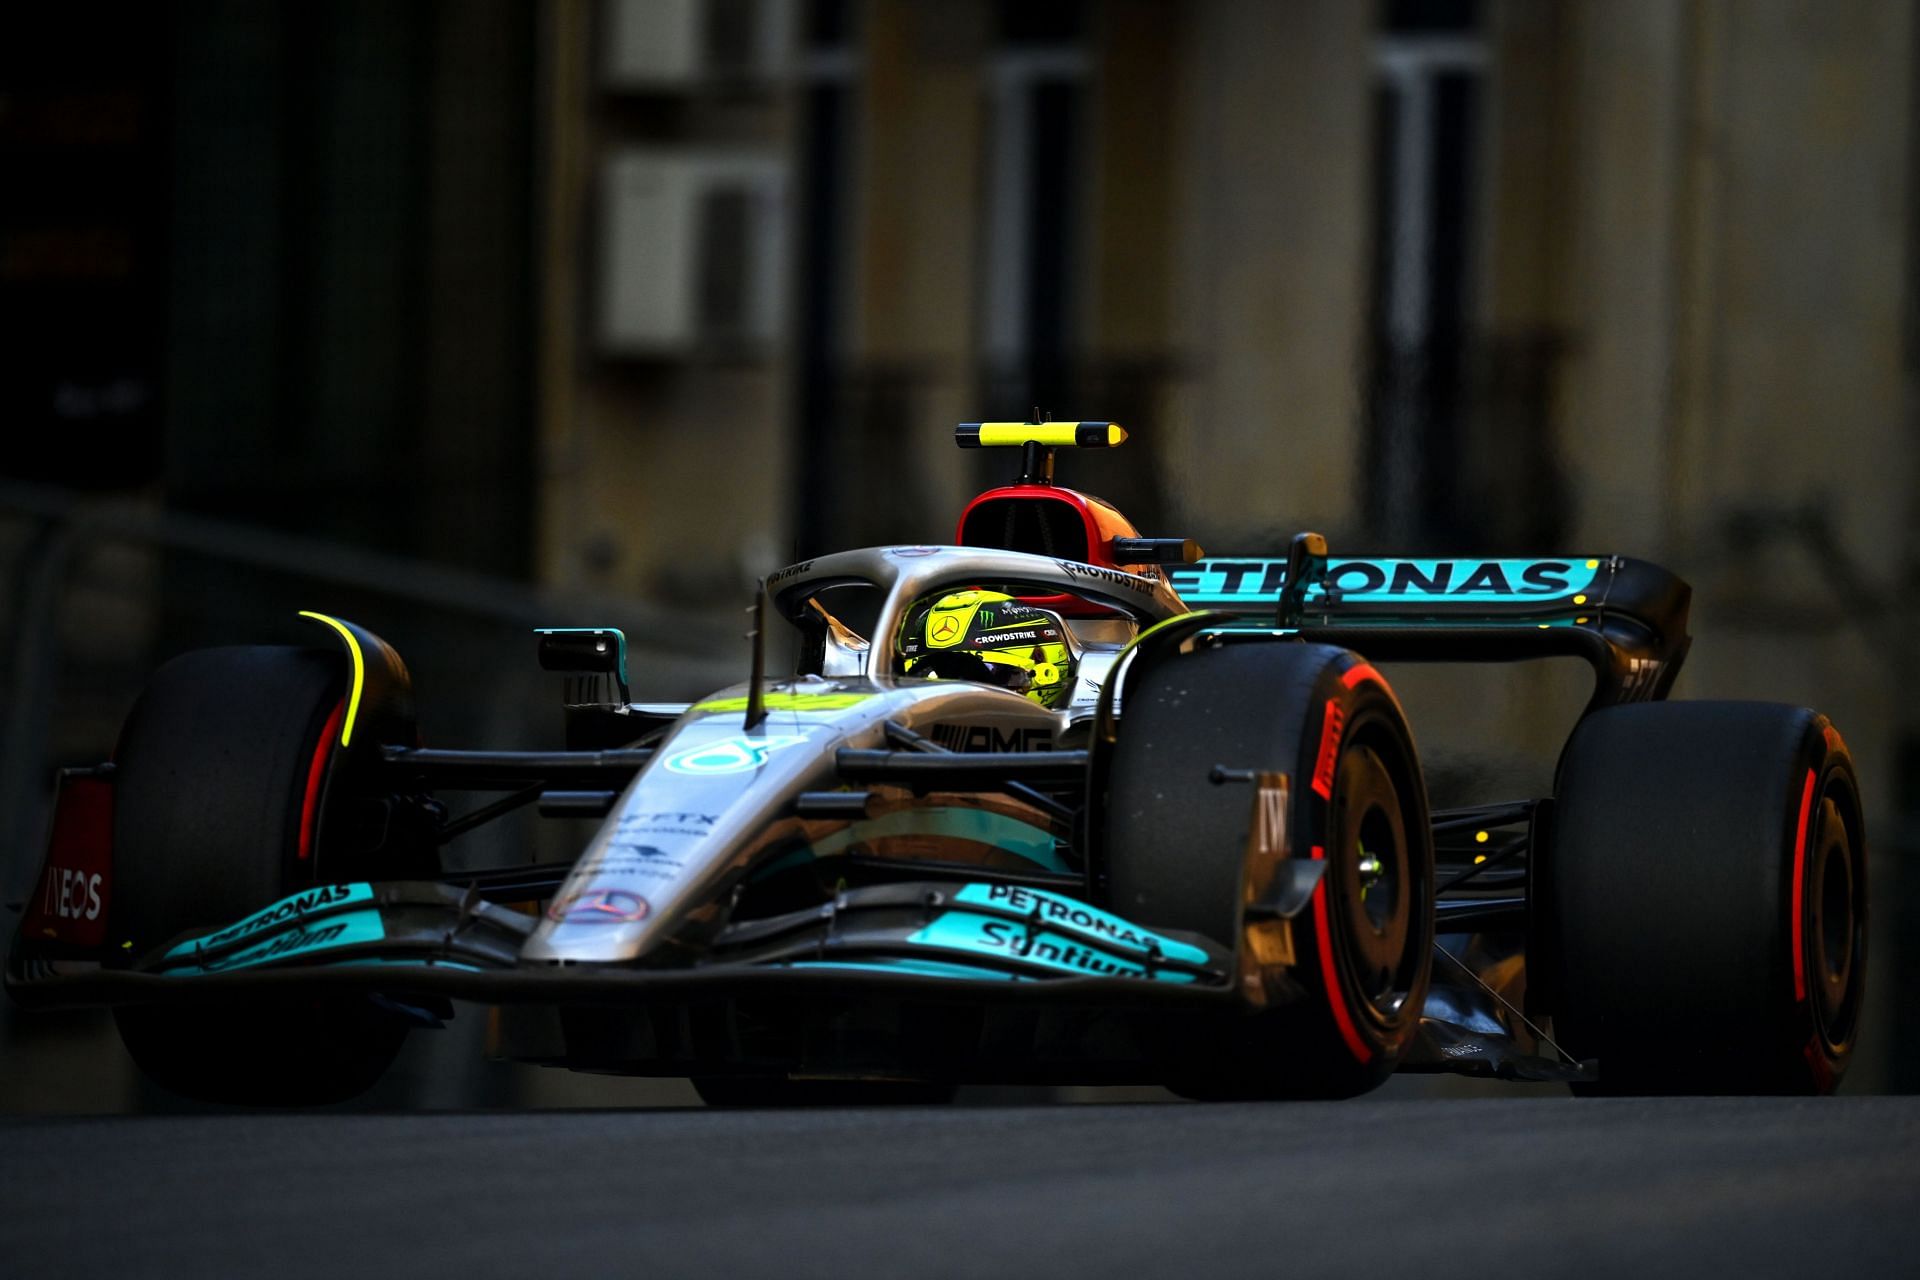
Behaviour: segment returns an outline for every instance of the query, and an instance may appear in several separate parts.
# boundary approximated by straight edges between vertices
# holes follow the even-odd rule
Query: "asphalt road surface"
[[[0,1120],[0,1272],[12,1277],[141,1276],[877,1276],[1092,1277],[1371,1274],[1377,1276],[1920,1275],[1920,1098],[1824,1100],[1381,1100],[1309,1105],[1103,1105],[787,1112],[680,1110],[510,1113],[239,1115]]]

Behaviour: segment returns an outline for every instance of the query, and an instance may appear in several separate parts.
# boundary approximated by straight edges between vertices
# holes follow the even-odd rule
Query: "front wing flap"
[[[776,964],[791,967],[858,967],[1024,981],[1090,976],[1182,985],[1227,986],[1234,968],[1231,953],[1194,935],[1153,932],[1058,893],[1013,884],[977,882],[965,884],[899,884],[845,892],[816,908],[733,926],[715,938],[714,963]]]

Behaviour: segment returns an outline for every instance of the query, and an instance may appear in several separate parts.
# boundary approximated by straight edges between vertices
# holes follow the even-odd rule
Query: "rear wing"
[[[1595,705],[1664,697],[1686,656],[1690,587],[1676,575],[1647,562],[1616,556],[1428,559],[1329,555],[1318,535],[1302,534],[1288,558],[1220,557],[1167,567],[1172,588],[1191,608],[1232,613],[1316,641],[1342,644],[1384,661],[1503,661],[1558,655],[1583,656],[1596,670]],[[1302,583],[1288,589],[1290,562],[1299,564]]]

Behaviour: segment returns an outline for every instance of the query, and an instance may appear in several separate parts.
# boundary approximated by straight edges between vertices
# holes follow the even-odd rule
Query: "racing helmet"
[[[967,589],[917,603],[906,615],[898,651],[901,670],[907,675],[932,679],[964,679],[1011,689],[1050,709],[1063,705],[1071,694],[1076,665],[1063,620],[1055,613],[1023,604],[1003,592]]]

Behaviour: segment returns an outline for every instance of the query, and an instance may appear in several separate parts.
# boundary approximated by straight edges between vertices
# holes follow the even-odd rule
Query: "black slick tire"
[[[249,646],[194,651],[160,668],[129,715],[116,750],[112,930],[123,956],[131,960],[191,929],[218,927],[317,882],[320,787],[338,732],[346,679],[339,657],[314,649]],[[342,1100],[364,1091],[389,1067],[408,1029],[405,1019],[360,997],[289,1000],[268,1005],[159,1004],[122,1006],[114,1011],[121,1038],[141,1071],[167,1090],[202,1101],[247,1105],[304,1105]]]
[[[1556,1036],[1571,1053],[1599,1060],[1599,1093],[1828,1093],[1838,1084],[1852,1052],[1864,995],[1867,930],[1866,844],[1858,784],[1846,744],[1826,718],[1804,708],[1749,702],[1680,702],[1614,707],[1589,716],[1573,733],[1559,766],[1553,832],[1543,880],[1549,989]]]
[[[1177,1092],[1200,1098],[1347,1097],[1375,1088],[1393,1071],[1417,1030],[1432,967],[1434,871],[1426,795],[1410,731],[1391,689],[1372,667],[1342,648],[1294,643],[1243,643],[1204,648],[1162,662],[1132,679],[1107,772],[1102,858],[1113,910],[1146,926],[1193,931],[1240,951],[1254,793],[1246,783],[1214,782],[1215,766],[1289,775],[1289,826],[1292,857],[1324,860],[1328,867],[1308,906],[1290,923],[1294,962],[1267,987],[1292,993],[1279,1004],[1182,1024],[1167,1043],[1166,1080]]]

